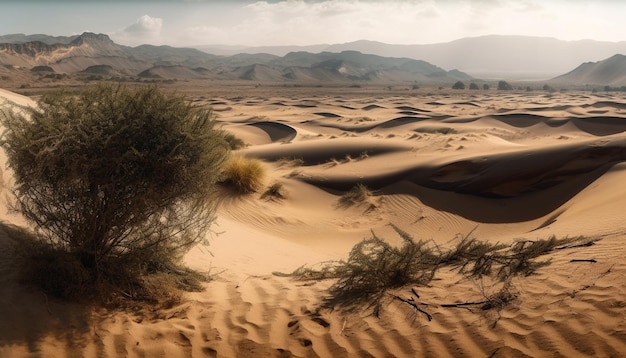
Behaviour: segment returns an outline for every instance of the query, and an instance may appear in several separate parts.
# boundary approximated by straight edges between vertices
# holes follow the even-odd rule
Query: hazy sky
[[[589,39],[611,41],[626,41],[626,1],[622,0],[393,0],[385,1],[363,0],[280,0],[268,1],[234,0],[108,0],[0,0],[0,34],[22,33],[29,34],[72,35],[88,31],[107,34],[118,43],[134,46],[142,43],[165,44],[176,46],[219,44],[254,46],[277,45],[305,45],[329,43],[341,43],[364,39],[396,44],[420,44],[452,41],[459,38],[495,34],[545,36],[566,40]]]

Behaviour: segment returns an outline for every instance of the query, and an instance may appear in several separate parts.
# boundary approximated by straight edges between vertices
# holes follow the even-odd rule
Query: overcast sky
[[[115,42],[133,46],[144,43],[182,46],[216,44],[255,46],[282,45],[304,45],[342,43],[364,39],[396,44],[420,44],[446,42],[461,38],[493,34],[544,36],[567,40],[591,39],[609,41],[626,41],[626,1],[622,0],[393,0],[385,1],[363,0],[277,0],[273,1],[219,0],[63,0],[0,0],[0,35],[15,33],[61,35],[79,34],[85,31],[108,34]]]

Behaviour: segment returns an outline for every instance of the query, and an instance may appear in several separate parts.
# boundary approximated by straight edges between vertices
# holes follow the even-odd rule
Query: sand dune
[[[626,99],[617,96],[565,93],[550,95],[526,93],[334,97],[326,96],[267,96],[197,99],[226,110],[216,112],[221,126],[249,144],[239,153],[264,160],[268,173],[265,184],[282,183],[286,195],[283,200],[267,200],[258,195],[222,198],[210,247],[195,247],[184,259],[189,266],[215,275],[204,291],[187,294],[184,302],[172,308],[154,310],[138,305],[133,311],[105,311],[59,302],[16,281],[10,226],[0,224],[0,356],[169,357],[481,357],[533,357],[554,356],[621,357],[626,351],[626,260],[626,210]],[[498,288],[488,281],[466,279],[454,271],[441,270],[429,287],[414,287],[424,310],[432,315],[432,321],[400,301],[392,301],[377,319],[366,312],[345,313],[319,309],[319,305],[332,281],[302,282],[271,274],[331,260],[345,259],[354,244],[374,233],[394,244],[402,241],[389,223],[417,237],[446,247],[470,232],[481,240],[511,244],[515,240],[586,235],[588,245],[557,250],[547,256],[551,264],[513,282],[518,298],[501,310],[482,310],[477,307],[445,307],[449,304],[482,300]],[[374,193],[364,203],[341,205],[340,196],[358,183],[366,184]],[[33,103],[27,98],[0,90],[0,96],[24,105]],[[25,224],[3,209],[4,223]],[[395,293],[410,298],[410,287]],[[5,192],[11,173],[4,173]]]

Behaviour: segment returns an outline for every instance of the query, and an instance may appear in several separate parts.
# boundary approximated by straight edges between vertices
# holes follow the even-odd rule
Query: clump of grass
[[[367,188],[367,186],[361,183],[357,183],[354,187],[344,194],[339,198],[339,204],[342,206],[347,207],[360,204],[366,202],[368,198],[372,196],[372,192]]]
[[[260,160],[246,157],[238,155],[234,155],[229,158],[223,167],[221,183],[233,189],[237,192],[243,194],[247,194],[256,192],[262,187],[265,174],[265,170]]]
[[[266,191],[262,194],[261,198],[264,199],[277,200],[281,200],[286,198],[284,187],[282,183],[276,182],[268,187]]]

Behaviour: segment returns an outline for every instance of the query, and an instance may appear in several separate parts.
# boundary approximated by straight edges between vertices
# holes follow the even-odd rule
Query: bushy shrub
[[[215,129],[211,111],[192,106],[182,97],[164,94],[155,87],[129,88],[121,86],[101,85],[88,88],[75,95],[60,91],[48,93],[41,97],[36,108],[25,108],[27,115],[10,111],[2,112],[1,121],[5,128],[1,143],[8,156],[8,165],[15,177],[15,207],[32,225],[36,239],[41,243],[32,255],[47,260],[38,271],[59,270],[55,278],[60,286],[53,289],[58,294],[70,297],[71,287],[91,284],[95,294],[107,294],[111,290],[101,288],[111,285],[131,285],[123,292],[132,297],[133,287],[141,286],[141,275],[159,272],[178,272],[177,265],[183,254],[195,244],[203,241],[214,218],[215,208],[215,184],[229,150],[223,133]]]
[[[241,194],[247,194],[256,192],[262,187],[265,174],[265,170],[260,160],[252,158],[248,158],[240,155],[235,155],[230,157],[224,166],[222,174],[221,182]]]
[[[452,87],[452,89],[457,89],[461,90],[465,89],[465,84],[461,81],[457,81]]]
[[[507,82],[502,80],[498,82],[498,86],[497,89],[500,90],[513,90],[513,87]]]

